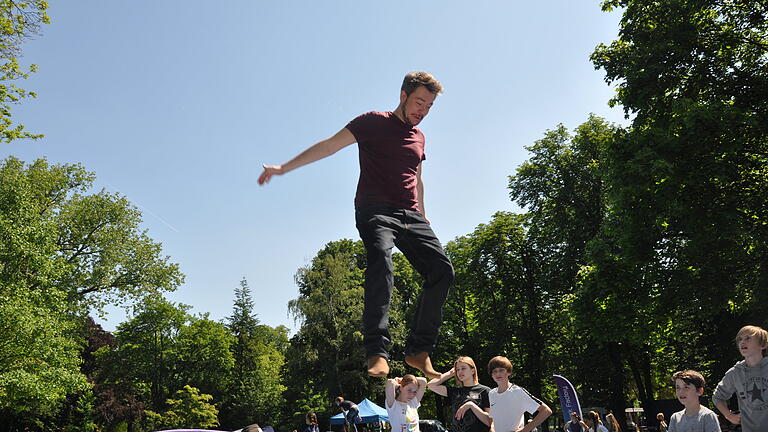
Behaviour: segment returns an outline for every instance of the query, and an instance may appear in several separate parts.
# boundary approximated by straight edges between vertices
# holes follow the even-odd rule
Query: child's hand
[[[459,408],[457,410],[455,415],[456,419],[460,420],[466,412],[467,410],[471,410],[471,409],[473,405],[477,405],[473,402],[469,401],[464,404]]]

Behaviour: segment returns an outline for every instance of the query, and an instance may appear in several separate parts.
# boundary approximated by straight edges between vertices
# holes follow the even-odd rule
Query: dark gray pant
[[[364,343],[367,357],[378,355],[388,359],[387,349],[390,343],[390,335],[388,329],[388,314],[393,284],[392,248],[396,245],[424,280],[423,289],[410,328],[411,332],[406,342],[406,355],[422,352],[431,353],[435,345],[442,319],[442,308],[454,278],[454,273],[452,265],[428,222],[419,212],[382,206],[370,206],[356,209],[356,224],[367,253],[367,268],[365,274],[363,324]]]

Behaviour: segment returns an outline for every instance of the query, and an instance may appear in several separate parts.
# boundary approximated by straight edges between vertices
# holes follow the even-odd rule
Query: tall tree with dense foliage
[[[515,367],[526,372],[520,376],[520,383],[540,395],[544,380],[543,357],[545,340],[542,333],[545,318],[544,313],[547,302],[536,278],[536,257],[527,239],[524,216],[503,212],[494,214],[490,222],[478,226],[473,233],[458,238],[448,244],[447,249],[455,268],[456,280],[445,309],[445,315],[439,349],[444,370],[450,368],[454,359],[460,355],[471,355],[478,364],[481,381],[492,384],[482,364],[496,355],[504,355],[515,359]]]
[[[618,347],[623,346],[621,340],[604,338],[603,327],[614,325],[618,315],[601,315],[596,326],[591,315],[579,315],[573,307],[575,298],[589,298],[589,294],[580,289],[580,272],[589,262],[588,250],[603,228],[605,215],[608,208],[603,157],[606,147],[620,134],[621,129],[592,114],[586,122],[576,128],[572,135],[562,124],[545,133],[543,137],[527,148],[531,155],[510,178],[510,197],[528,211],[527,234],[536,258],[537,280],[546,303],[544,316],[548,318],[541,331],[546,342],[545,357],[553,372],[567,376],[578,385],[585,403],[610,406],[615,410],[622,410],[626,404],[624,362]],[[605,369],[610,368],[610,373],[596,374],[590,373],[597,368]]]
[[[201,316],[190,317],[185,325],[180,328],[177,338],[177,358],[175,364],[177,386],[186,385],[192,385],[203,393],[210,395],[219,403],[229,391],[230,375],[235,363],[231,350],[234,339],[228,329],[224,324],[209,319],[206,313]]]
[[[618,40],[598,47],[591,57],[596,67],[605,69],[607,82],[616,82],[619,88],[613,102],[622,105],[628,115],[634,115],[629,133],[608,147],[605,158],[612,206],[612,234],[596,256],[600,262],[586,277],[592,284],[603,287],[603,301],[613,294],[610,282],[599,273],[611,267],[621,272],[625,285],[634,287],[633,297],[644,302],[644,316],[635,321],[654,331],[647,340],[679,356],[682,362],[718,377],[733,362],[735,353],[730,342],[737,328],[745,323],[766,324],[765,317],[768,310],[768,273],[764,264],[768,259],[768,101],[768,2],[739,0],[678,0],[666,2],[618,0],[604,2],[604,9],[624,8]],[[650,373],[641,389],[647,399],[653,397],[655,390]]]
[[[124,197],[104,191],[88,193],[96,176],[77,164],[49,165],[45,159],[39,159],[29,165],[11,156],[0,167],[0,229],[2,245],[0,252],[0,284],[19,283],[31,290],[49,291],[56,290],[61,292],[72,311],[87,312],[90,307],[99,310],[106,304],[122,305],[143,297],[149,292],[172,291],[184,281],[177,264],[168,263],[168,257],[161,256],[161,246],[140,229],[141,213]]]
[[[288,345],[287,328],[283,327],[276,329],[260,324],[254,310],[254,303],[247,280],[243,279],[235,290],[235,299],[232,316],[228,317],[227,327],[233,339],[232,347],[233,365],[226,395],[223,399],[221,414],[222,425],[234,429],[251,423],[270,424],[278,424],[282,405],[282,395],[285,389],[282,383],[281,369],[285,360],[285,351]]]
[[[113,363],[99,361],[100,356],[108,353],[116,347],[117,343],[115,336],[97,324],[89,317],[86,321],[85,329],[87,345],[82,354],[83,362],[81,369],[93,386],[92,391],[95,400],[93,410],[98,424],[105,430],[114,430],[121,424],[134,424],[142,418],[145,405],[139,399],[139,394],[135,386],[127,380],[115,380],[110,378],[122,376],[121,366]]]
[[[127,380],[144,391],[144,398],[150,410],[159,411],[171,393],[177,390],[176,367],[178,359],[178,336],[188,317],[189,306],[173,303],[158,295],[150,296],[134,307],[133,317],[118,326],[116,333],[117,345],[113,353],[102,360],[120,365],[119,376],[112,377],[116,381]]]
[[[292,338],[285,367],[286,399],[319,413],[330,414],[331,402],[334,397],[340,395],[356,400],[383,394],[383,383],[368,377],[364,366],[365,354],[362,344],[363,275],[366,263],[362,242],[345,239],[328,243],[313,259],[310,265],[299,270],[296,279],[299,289],[299,297],[289,302],[289,310],[300,323],[300,328]],[[418,287],[413,271],[401,254],[393,254],[393,261],[395,282],[389,315],[389,321],[392,344],[390,364],[394,373],[404,372],[404,347],[407,324],[404,314],[413,307],[418,296]],[[298,422],[303,413],[295,412],[294,421]]]
[[[79,369],[80,353],[84,339],[81,329],[85,314],[92,307],[98,308],[108,301],[124,302],[156,291],[175,289],[183,278],[177,267],[160,254],[160,246],[138,229],[140,214],[125,198],[105,192],[87,194],[95,176],[78,165],[49,165],[43,158],[29,164],[12,157],[0,163],[0,328],[0,344],[3,353],[0,357],[0,421],[6,423],[45,418],[55,413],[67,394],[84,390],[85,377]]]
[[[67,395],[87,390],[86,377],[79,371],[80,357],[80,344],[76,336],[78,327],[67,313],[65,299],[61,292],[32,291],[19,284],[1,283],[0,288],[0,428],[9,429],[17,425],[34,424],[55,414]]]

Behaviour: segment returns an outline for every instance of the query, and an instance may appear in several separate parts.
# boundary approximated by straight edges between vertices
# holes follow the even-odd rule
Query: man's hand
[[[726,415],[725,416],[726,419],[733,424],[741,424],[741,418],[740,414],[731,412],[730,414]]]
[[[268,165],[264,164],[263,166],[264,170],[261,174],[258,179],[258,184],[263,185],[269,182],[273,175],[281,175],[284,173],[282,165]]]

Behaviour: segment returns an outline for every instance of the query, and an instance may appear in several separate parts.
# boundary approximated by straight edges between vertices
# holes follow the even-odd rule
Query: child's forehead
[[[695,387],[695,385],[684,380],[680,378],[677,378],[675,381],[675,385],[678,386],[684,386],[689,387],[687,386]]]

